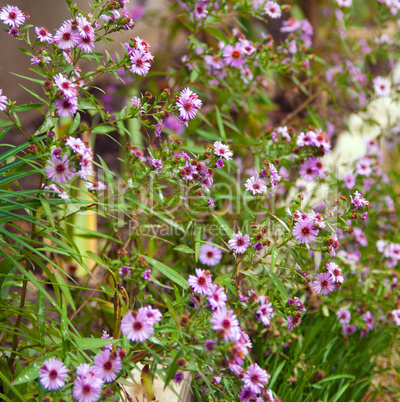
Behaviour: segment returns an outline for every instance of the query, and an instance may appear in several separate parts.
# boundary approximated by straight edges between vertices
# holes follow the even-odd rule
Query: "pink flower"
[[[227,160],[229,160],[232,158],[233,154],[233,152],[229,150],[229,146],[223,144],[219,141],[215,141],[213,145],[214,145],[214,154],[218,156]]]
[[[78,108],[78,102],[76,98],[72,98],[68,99],[61,99],[56,101],[57,112],[60,117],[71,117],[77,112]]]
[[[316,280],[312,282],[312,286],[315,292],[319,294],[327,295],[328,294],[335,289],[335,286],[330,273],[326,272],[327,273],[322,273],[316,276]]]
[[[46,173],[49,179],[53,181],[58,184],[61,184],[66,182],[74,176],[74,172],[70,168],[68,159],[68,155],[63,155],[62,158],[53,158],[47,161],[47,165],[45,168]]]
[[[141,314],[143,312],[147,319],[150,324],[154,325],[160,321],[161,321],[162,317],[162,313],[157,309],[155,309],[150,306],[145,306],[147,307],[143,307],[139,308],[138,313],[139,314]]]
[[[227,300],[227,296],[223,288],[217,284],[211,284],[207,291],[208,301],[212,310],[216,310],[225,307],[226,302]]]
[[[240,328],[239,323],[237,319],[232,310],[228,311],[224,307],[213,312],[212,318],[210,321],[212,325],[212,329],[216,331],[221,331],[224,335],[224,339],[227,341],[235,341],[239,338],[240,334]]]
[[[313,227],[313,224],[311,220],[307,219],[300,219],[295,224],[292,232],[294,237],[295,237],[298,242],[308,244],[314,241],[318,233],[318,230]]]
[[[382,97],[386,97],[390,95],[391,88],[390,81],[386,78],[379,76],[377,76],[373,81],[373,85],[375,92],[376,95]]]
[[[249,387],[253,391],[256,393],[260,393],[265,386],[268,382],[270,375],[257,364],[253,363],[248,367],[246,372],[243,375],[242,380],[245,386]]]
[[[12,28],[17,28],[24,23],[26,18],[23,13],[18,7],[10,5],[5,5],[7,6],[2,7],[0,13],[0,20],[2,20],[4,24],[8,25]]]
[[[65,98],[69,99],[70,98],[75,98],[78,94],[78,90],[76,84],[72,83],[68,78],[60,73],[55,76],[54,77],[54,82],[57,87],[57,88],[63,92]]]
[[[350,172],[348,172],[343,176],[343,180],[345,185],[348,189],[352,189],[354,186],[356,182],[354,175]]]
[[[273,312],[272,303],[266,301],[265,297],[260,297],[259,301],[260,303],[260,307],[256,312],[256,320],[262,322],[264,326],[268,326],[270,325],[271,317]]]
[[[353,233],[355,239],[361,246],[366,247],[368,244],[367,236],[363,233],[361,229],[357,227],[355,227]]]
[[[298,137],[296,142],[297,146],[301,147],[308,146],[313,146],[315,143],[316,135],[313,131],[309,131],[306,133],[300,133]]]
[[[266,184],[264,180],[259,177],[255,176],[251,176],[246,182],[244,185],[247,191],[251,192],[253,195],[265,193],[267,190]]]
[[[270,17],[273,19],[276,19],[281,17],[282,13],[280,7],[275,1],[269,0],[266,4],[264,8],[265,13]]]
[[[150,60],[152,60],[153,56],[148,52],[142,49],[138,48],[131,51],[129,55],[132,65],[130,69],[132,72],[137,74],[141,76],[145,76],[148,72],[151,66]]]
[[[97,375],[96,369],[94,367],[87,364],[82,364],[78,366],[76,371],[78,375],[74,383],[74,387],[72,393],[74,399],[78,402],[94,402],[99,399],[102,388],[103,382]]]
[[[213,245],[209,244],[202,244],[200,248],[199,255],[199,259],[201,263],[210,266],[214,266],[216,265],[221,261],[222,257],[222,251],[217,247]]]
[[[122,368],[121,357],[117,354],[115,357],[110,355],[113,353],[109,350],[107,348],[94,357],[94,369],[98,377],[103,381],[107,383],[112,382],[116,379],[118,374]]]
[[[76,20],[78,23],[78,27],[77,25],[78,32],[81,37],[82,38],[86,38],[90,37],[93,41],[95,37],[95,33],[93,28],[91,24],[85,17],[81,16],[78,16]]]
[[[350,196],[351,200],[351,204],[354,206],[354,210],[356,210],[360,207],[368,205],[369,203],[362,195],[362,194],[357,191],[354,194],[354,200],[352,196]]]
[[[243,234],[239,231],[237,234],[233,234],[231,239],[228,242],[228,244],[231,250],[232,250],[237,254],[241,254],[245,253],[248,247],[251,243],[250,242],[250,238],[247,234],[245,235],[241,235]]]
[[[47,28],[43,27],[35,27],[35,31],[37,35],[41,43],[42,42],[52,43],[53,39]]]
[[[344,280],[342,271],[337,264],[333,262],[330,262],[325,265],[327,269],[330,273],[331,275],[331,279],[335,282],[339,283],[343,283]]]
[[[201,269],[195,269],[196,274],[197,276],[190,275],[188,279],[189,284],[195,292],[203,295],[207,294],[209,286],[210,286],[212,282],[212,277],[210,273],[209,275],[209,271],[207,272]]]
[[[87,37],[81,37],[78,44],[78,48],[82,50],[83,50],[84,53],[88,53],[92,52],[95,46],[94,37],[90,36],[85,36]]]
[[[4,95],[2,95],[2,89],[0,89],[0,111],[2,111],[6,110],[7,106],[6,101],[7,103],[7,97]]]
[[[351,315],[349,311],[347,310],[342,309],[342,310],[337,311],[336,315],[337,315],[341,324],[347,324],[349,323],[351,319]]]
[[[55,358],[52,358],[45,361],[39,373],[40,381],[43,387],[47,390],[57,390],[65,385],[65,379],[67,376],[68,370],[62,362]]]
[[[396,326],[400,326],[400,309],[396,309],[398,310],[393,310],[392,312],[394,321],[395,321]]]
[[[370,311],[367,311],[363,316],[365,321],[367,325],[367,327],[369,331],[373,329],[374,325],[375,319],[372,315]]]
[[[302,164],[301,165],[299,173],[302,179],[306,181],[313,181],[317,176],[318,178],[318,171],[316,170],[314,160],[310,158]]]
[[[233,46],[234,45],[228,45],[224,48],[223,53],[223,57],[225,64],[226,64],[233,67],[239,67],[244,64],[246,60],[243,56],[244,51],[241,43],[238,43]]]
[[[103,182],[99,181],[98,182],[90,183],[92,182],[87,182],[85,185],[87,189],[93,191],[97,191],[106,190],[107,187],[106,186]]]
[[[188,88],[186,88],[181,91],[180,95],[176,104],[179,110],[181,117],[186,121],[193,119],[196,115],[198,110],[201,108],[202,102],[198,97],[199,96]]]
[[[67,50],[79,44],[81,38],[77,32],[73,31],[71,26],[67,23],[66,23],[59,28],[54,36],[54,41],[58,46],[60,49]]]
[[[348,8],[352,6],[352,0],[337,0],[337,3],[339,7],[346,7]]]
[[[129,312],[122,318],[121,323],[121,331],[123,335],[127,336],[128,339],[134,342],[143,342],[149,338],[153,334],[154,330],[154,326],[151,321],[147,318],[146,311],[141,309],[137,312]]]

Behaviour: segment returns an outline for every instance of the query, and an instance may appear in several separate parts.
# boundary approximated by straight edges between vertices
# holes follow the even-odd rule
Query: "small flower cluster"
[[[128,54],[131,64],[130,70],[131,72],[140,76],[145,76],[149,71],[153,62],[154,58],[150,51],[150,47],[149,43],[139,37],[135,37],[132,43],[125,43],[124,46]]]

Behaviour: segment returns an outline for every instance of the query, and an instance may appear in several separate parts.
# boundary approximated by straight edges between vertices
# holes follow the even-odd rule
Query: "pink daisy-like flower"
[[[314,160],[311,158],[307,159],[304,163],[302,163],[300,168],[299,173],[302,179],[306,181],[313,181],[317,176],[318,178],[318,171],[316,170]]]
[[[197,276],[190,275],[188,279],[189,284],[195,292],[203,295],[207,294],[208,289],[212,282],[212,277],[210,273],[205,271],[201,269],[196,269],[195,271]]]
[[[132,268],[128,266],[123,266],[123,267],[119,269],[118,274],[122,276],[123,277],[127,277],[131,275],[132,273]]]
[[[57,112],[60,117],[72,117],[77,112],[78,108],[78,102],[76,98],[71,98],[67,99],[60,99],[56,101]]]
[[[366,247],[368,244],[367,236],[365,234],[361,229],[356,227],[357,228],[354,228],[353,234],[355,239],[361,246]]]
[[[354,194],[354,200],[352,195],[351,197],[350,195],[351,200],[351,204],[354,206],[354,210],[356,210],[360,207],[368,205],[369,203],[362,195],[360,192],[356,191]]]
[[[6,5],[6,6],[1,8],[0,15],[0,20],[2,20],[4,24],[8,25],[13,28],[17,28],[24,23],[26,18],[23,13],[18,7],[10,5]]]
[[[35,31],[37,35],[40,42],[52,43],[53,39],[52,34],[51,35],[47,28],[43,27],[35,27]]]
[[[229,311],[224,308],[220,308],[214,312],[210,321],[212,325],[212,329],[216,331],[222,331],[224,335],[224,339],[227,341],[235,341],[239,338],[240,334],[240,327],[237,318],[234,314],[232,310]]]
[[[253,400],[256,395],[256,393],[249,387],[244,387],[239,394],[239,399],[244,402],[248,402]]]
[[[130,69],[132,72],[137,74],[141,76],[145,76],[148,72],[150,70],[151,66],[150,60],[152,60],[153,56],[148,52],[142,49],[138,48],[131,51],[129,55],[132,65]]]
[[[244,52],[243,47],[241,43],[237,43],[234,45],[228,45],[223,49],[223,53],[222,55],[225,63],[229,66],[235,67],[239,67],[244,64],[246,60],[243,56]]]
[[[101,352],[95,356],[94,361],[94,368],[97,375],[101,380],[107,383],[112,382],[116,379],[118,374],[122,368],[121,358],[119,355],[111,356],[111,351],[107,349]]]
[[[89,177],[89,176],[93,174],[93,168],[92,164],[93,160],[90,154],[86,152],[83,156],[79,163],[79,164],[81,168],[77,173],[78,176],[83,180],[87,181]]]
[[[208,301],[212,310],[216,310],[225,307],[226,302],[227,300],[227,296],[223,288],[217,284],[211,284],[207,291]]]
[[[363,316],[365,322],[366,322],[368,330],[372,330],[374,326],[375,319],[369,310]]]
[[[98,182],[90,183],[92,182],[87,182],[85,185],[87,189],[93,191],[97,191],[106,190],[107,187],[106,186],[103,182],[99,181]]]
[[[222,251],[217,247],[213,245],[209,244],[202,244],[200,248],[199,255],[199,261],[203,264],[210,266],[214,266],[216,265],[221,261],[222,257]]]
[[[348,189],[352,189],[354,186],[356,182],[356,180],[354,176],[350,171],[343,176],[343,180],[345,185]]]
[[[121,331],[123,335],[127,336],[128,339],[134,342],[143,342],[149,338],[153,334],[154,330],[154,325],[147,319],[146,311],[141,310],[138,312],[130,312],[125,315],[122,319],[121,324]]]
[[[81,37],[78,44],[78,48],[82,50],[83,50],[84,53],[91,53],[93,50],[95,46],[94,37],[90,36],[85,36],[87,37]]]
[[[70,49],[79,44],[81,38],[80,37],[78,33],[72,30],[72,28],[70,24],[64,24],[57,30],[54,36],[54,43],[56,43],[60,49],[65,50],[66,50]]]
[[[206,1],[202,1],[200,0],[194,7],[194,17],[197,19],[202,19],[206,18],[208,13],[207,8],[207,3]]]
[[[301,147],[308,146],[313,146],[315,142],[316,135],[313,131],[309,131],[306,133],[300,133],[298,137],[296,142],[297,146]]]
[[[375,92],[376,95],[382,97],[386,97],[390,95],[391,87],[390,80],[381,76],[376,76],[373,81],[373,85]]]
[[[152,280],[151,279],[151,269],[148,269],[144,271],[142,275],[142,278],[148,281]]]
[[[179,110],[181,117],[186,121],[192,119],[196,116],[197,112],[202,106],[202,101],[199,99],[197,94],[192,91],[188,88],[184,88],[181,92],[176,104]]]
[[[281,17],[282,14],[280,6],[274,1],[270,0],[268,0],[264,8],[265,13],[271,18],[273,19],[277,19]]]
[[[255,316],[256,314],[256,320],[262,322],[264,326],[268,326],[270,325],[271,317],[273,312],[272,303],[266,301],[265,297],[260,297],[259,301],[260,303],[260,308],[256,311]]]
[[[400,326],[400,309],[397,309],[392,311],[393,318],[395,322],[396,326]]]
[[[257,176],[251,176],[246,182],[244,185],[247,191],[251,192],[253,195],[265,193],[267,190],[266,184],[264,180]]]
[[[162,163],[162,161],[158,159],[152,159],[152,166],[157,170],[161,170],[163,166]]]
[[[74,176],[74,172],[70,168],[68,159],[68,155],[63,155],[62,158],[52,158],[47,161],[47,165],[45,168],[46,173],[49,179],[53,181],[57,184],[61,184],[66,182]]]
[[[269,164],[270,178],[270,182],[271,186],[273,189],[276,188],[282,177],[279,175],[274,165],[273,164]]]
[[[344,279],[342,271],[337,264],[333,262],[330,262],[325,265],[326,269],[330,272],[333,282],[342,283],[343,283]]]
[[[300,243],[308,244],[314,241],[318,233],[318,230],[313,227],[313,223],[311,220],[305,219],[300,219],[295,224],[292,232],[297,241]]]
[[[245,253],[250,244],[251,244],[249,235],[243,235],[240,231],[236,234],[233,234],[231,239],[228,242],[228,244],[231,250],[232,250],[237,254],[241,254]]]
[[[315,292],[319,294],[327,295],[328,294],[335,289],[335,286],[330,273],[326,272],[327,273],[322,273],[316,276],[316,280],[312,282],[312,286]]]
[[[2,89],[0,89],[0,111],[2,111],[6,110],[7,106],[6,101],[7,103],[7,97],[4,95],[2,95]]]
[[[256,393],[260,393],[264,387],[268,384],[269,377],[270,377],[268,373],[257,364],[253,363],[248,367],[246,372],[243,375],[242,380],[245,386],[249,387],[253,391]]]
[[[92,37],[94,40],[95,34],[95,33],[94,29],[91,24],[85,17],[81,16],[80,16],[75,20],[79,23],[77,27],[79,35],[83,38]]]
[[[338,311],[337,310],[336,314],[339,319],[339,322],[342,324],[347,324],[349,323],[351,319],[351,315],[349,311],[347,310],[342,309]]]
[[[52,358],[45,361],[42,367],[39,372],[40,382],[45,389],[50,391],[53,390],[57,390],[65,385],[65,380],[67,376],[68,370],[62,362],[55,358]]]
[[[70,147],[73,151],[73,152],[83,155],[87,152],[87,149],[85,145],[81,139],[70,136],[67,140],[66,143],[66,145]]]
[[[142,312],[143,312],[147,319],[149,323],[151,323],[153,325],[162,320],[162,313],[157,309],[155,309],[150,306],[145,306],[147,307],[143,307],[139,308],[138,313],[138,314],[142,314]]]
[[[229,160],[232,158],[233,154],[233,152],[229,150],[229,146],[223,144],[219,141],[215,141],[213,145],[214,147],[214,154],[218,156],[227,160]]]
[[[57,87],[57,88],[63,92],[65,98],[69,99],[70,98],[75,98],[78,94],[78,90],[76,84],[72,83],[67,77],[60,73],[55,76],[54,77],[54,82]]]
[[[78,376],[75,381],[73,390],[72,394],[75,400],[79,402],[94,402],[99,399],[103,383],[103,382],[97,375],[95,367],[87,364],[82,364],[77,367],[76,372]]]

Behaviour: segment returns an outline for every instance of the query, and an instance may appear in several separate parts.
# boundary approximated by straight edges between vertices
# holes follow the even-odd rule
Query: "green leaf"
[[[14,394],[18,399],[12,399],[15,400],[13,401],[18,400],[22,402],[25,402],[26,400],[20,393],[10,382],[3,372],[0,369],[0,378],[1,378],[3,382],[3,387],[2,387],[4,390],[4,385],[6,385]]]
[[[38,329],[38,337],[39,341],[43,341],[45,332],[46,307],[46,301],[44,296],[42,293],[38,293],[37,297],[36,308],[37,323]]]
[[[174,248],[173,250],[181,252],[187,254],[191,254],[195,253],[195,251],[189,247],[185,245],[179,245],[175,247]]]
[[[166,388],[178,369],[177,361],[182,353],[183,350],[181,349],[176,355],[174,359],[170,365],[165,379],[164,381],[165,381],[164,389]]]
[[[229,237],[232,237],[233,232],[228,225],[222,218],[217,215],[214,214],[212,215],[215,219],[220,225],[223,230],[227,233]]]
[[[82,350],[90,350],[104,347],[105,346],[112,344],[117,344],[115,343],[121,342],[121,339],[112,339],[90,338],[81,338],[83,339],[78,339],[74,342],[75,346],[75,350],[79,351]]]
[[[284,302],[287,302],[289,296],[284,286],[281,281],[276,274],[273,273],[271,269],[270,269],[264,265],[265,268],[269,275],[272,282],[277,289],[281,295]]]
[[[190,287],[186,279],[176,272],[176,271],[162,263],[161,262],[147,256],[143,256],[149,263],[164,275],[177,284],[186,290]]]
[[[273,271],[277,262],[279,254],[279,249],[275,248],[277,247],[275,246],[274,245],[271,251],[271,271]]]
[[[18,385],[33,381],[39,376],[39,371],[41,367],[40,365],[35,363],[31,363],[23,370],[13,383],[13,385]]]
[[[17,106],[12,108],[12,112],[22,112],[31,110],[36,109],[44,105],[42,104],[36,104],[30,103],[32,104],[25,104]]]
[[[199,228],[196,234],[195,249],[195,260],[198,261],[199,257],[201,242],[201,238],[202,230],[200,229]]]
[[[11,121],[9,120],[6,120],[0,119],[0,127],[6,127],[14,125],[15,124]]]
[[[70,134],[74,133],[79,126],[81,119],[81,117],[79,113],[77,113],[69,129],[69,134]]]
[[[226,141],[226,134],[224,128],[224,123],[223,123],[221,115],[219,110],[217,106],[215,106],[216,117],[219,130],[220,134],[220,135],[223,141]]]

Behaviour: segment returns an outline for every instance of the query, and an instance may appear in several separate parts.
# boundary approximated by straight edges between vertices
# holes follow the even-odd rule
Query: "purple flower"
[[[62,362],[55,358],[52,358],[45,361],[42,367],[39,372],[40,382],[46,390],[57,390],[65,385],[65,380],[67,376],[68,370]]]
[[[337,264],[333,262],[330,262],[325,265],[327,269],[331,275],[333,282],[342,283],[343,283],[344,280],[342,271]]]
[[[308,244],[314,241],[318,233],[318,230],[313,227],[313,224],[311,220],[307,219],[300,219],[302,220],[298,220],[294,226],[293,231],[293,235],[299,243],[303,243]]]
[[[217,284],[211,284],[207,291],[208,301],[212,310],[216,310],[222,308],[224,308],[227,300],[227,296],[223,288]]]
[[[67,99],[74,98],[78,95],[78,92],[77,85],[73,83],[65,76],[60,73],[55,76],[54,77],[54,82],[58,89],[63,92],[63,96]]]
[[[127,336],[128,339],[134,342],[143,342],[149,338],[153,334],[154,330],[154,326],[152,322],[147,318],[146,311],[141,309],[137,312],[129,312],[122,318],[121,323],[121,331],[123,335]]]
[[[233,234],[231,239],[228,242],[228,244],[231,250],[232,250],[237,254],[241,254],[245,253],[248,247],[251,243],[250,242],[250,238],[247,234],[245,235],[241,235],[243,234],[239,231],[237,234]]]
[[[222,56],[223,56],[224,62],[226,65],[234,67],[239,67],[245,63],[246,59],[243,57],[244,51],[241,43],[237,43],[234,45],[228,45],[224,48]]]
[[[145,76],[151,68],[151,64],[150,62],[154,57],[148,52],[143,49],[138,48],[133,50],[129,52],[130,62],[131,60],[132,65],[130,69],[133,73],[137,74],[140,76]]]
[[[319,294],[327,295],[328,294],[335,289],[335,286],[330,273],[326,272],[327,273],[322,273],[316,276],[316,280],[312,282],[312,286],[315,292]]]
[[[139,314],[141,314],[143,311],[149,323],[153,325],[158,322],[162,319],[162,313],[157,309],[155,309],[150,306],[145,306],[147,307],[143,307],[139,308],[138,313]]]
[[[259,300],[260,304],[260,308],[256,311],[255,316],[256,314],[256,320],[262,322],[264,326],[269,326],[270,324],[271,317],[273,312],[272,303],[266,301],[265,297],[260,297]]]
[[[258,241],[260,242],[257,242],[257,243],[253,245],[253,247],[257,253],[260,253],[264,246],[262,242]]]
[[[131,275],[132,273],[132,268],[131,268],[128,266],[123,266],[118,272],[122,277],[126,277]]]
[[[270,0],[268,0],[264,8],[265,13],[271,18],[273,19],[277,19],[281,17],[282,14],[280,6],[274,1]]]
[[[199,253],[199,259],[201,263],[210,266],[214,266],[218,264],[221,260],[222,258],[222,251],[217,247],[213,245],[204,243],[206,244],[201,245]]]
[[[44,42],[51,43],[53,39],[47,28],[43,27],[35,27],[35,31],[37,35],[40,42]]]
[[[184,379],[184,373],[180,371],[178,371],[174,376],[174,381],[178,384],[180,384]]]
[[[357,210],[358,207],[361,207],[365,205],[367,205],[370,203],[364,198],[363,198],[362,194],[357,191],[354,194],[354,200],[352,196],[350,196],[351,200],[351,204],[354,206],[354,210]]]
[[[257,176],[251,176],[245,183],[244,185],[247,191],[251,192],[253,195],[265,193],[267,190],[266,184],[264,180]]]
[[[222,169],[224,166],[224,164],[223,159],[218,159],[216,162],[216,166],[218,169]]]
[[[270,377],[268,373],[264,370],[258,365],[258,364],[254,363],[249,366],[247,370],[243,375],[242,380],[245,386],[249,387],[255,393],[259,394],[268,382],[269,377]]]
[[[77,98],[71,98],[67,99],[61,99],[57,100],[55,104],[57,109],[57,112],[60,117],[71,117],[77,112],[78,108],[78,103]]]
[[[368,331],[372,330],[374,326],[375,319],[371,313],[372,312],[368,311],[363,315],[364,321],[365,321],[367,325]]]
[[[4,24],[8,25],[12,28],[17,28],[24,23],[26,18],[23,13],[18,7],[10,5],[5,5],[7,6],[2,7],[0,13],[0,20],[2,20]]]
[[[54,36],[54,43],[58,44],[59,49],[67,50],[79,44],[81,38],[77,32],[73,31],[70,23],[65,22],[57,31],[55,35]]]
[[[214,351],[214,348],[216,344],[216,342],[211,340],[206,340],[205,345],[205,349],[208,351]]]
[[[107,383],[112,382],[116,379],[118,374],[122,368],[122,364],[121,359],[119,355],[114,356],[110,350],[106,349],[101,352],[95,356],[94,361],[94,368],[97,375],[101,380]]]
[[[152,164],[156,170],[158,170],[162,169],[162,164],[161,160],[157,159],[152,159]]]
[[[233,152],[229,150],[229,148],[228,146],[223,144],[219,141],[217,141],[213,143],[214,149],[214,153],[215,155],[225,159],[228,160],[229,160],[232,158],[233,154]]]
[[[72,393],[74,399],[78,402],[95,402],[99,399],[102,388],[103,383],[102,379],[98,378],[95,368],[86,364],[82,364],[76,369],[78,376],[74,383],[74,387]]]
[[[336,314],[339,319],[339,322],[342,324],[347,324],[349,323],[351,319],[351,315],[349,311],[347,310],[342,309],[338,311],[337,310]]]
[[[151,279],[151,269],[148,269],[144,271],[142,275],[142,278],[148,281],[152,280]]]
[[[256,395],[256,393],[249,387],[244,387],[241,391],[239,395],[239,399],[244,402],[248,402],[252,400]]]
[[[61,184],[66,182],[74,176],[74,172],[70,168],[67,154],[61,158],[57,157],[48,160],[45,169],[48,178],[58,184]]]
[[[354,334],[357,330],[357,328],[356,326],[344,325],[343,326],[343,335],[345,336]]]
[[[195,269],[196,274],[197,276],[190,275],[188,279],[189,284],[194,291],[195,292],[203,295],[207,294],[208,289],[212,282],[212,278],[210,273],[200,269]]]
[[[197,94],[192,91],[188,88],[184,88],[181,92],[176,104],[179,110],[180,115],[183,119],[187,121],[194,118],[196,116],[197,112],[202,106],[202,101],[199,99]]]
[[[214,198],[209,198],[207,201],[208,205],[211,207],[215,207],[215,205],[213,199]]]
[[[7,106],[6,101],[7,103],[7,97],[4,95],[2,95],[2,89],[0,89],[0,111],[2,111],[6,110]]]
[[[224,339],[227,341],[234,341],[238,339],[240,335],[240,327],[237,318],[234,314],[232,310],[229,311],[223,308],[213,312],[212,318],[210,321],[212,325],[212,329],[216,331],[221,331],[224,335]]]

